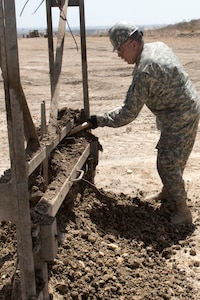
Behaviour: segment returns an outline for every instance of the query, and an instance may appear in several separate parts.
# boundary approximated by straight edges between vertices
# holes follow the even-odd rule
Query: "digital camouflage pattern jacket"
[[[167,45],[162,42],[155,42],[145,44],[140,56],[138,58],[134,69],[132,82],[129,88],[124,102],[122,106],[104,114],[97,116],[97,124],[101,127],[105,126],[114,127],[119,127],[128,124],[136,118],[144,105],[145,104],[152,112],[156,117],[158,127],[161,131],[161,144],[163,138],[165,143],[174,136],[175,140],[187,137],[191,131],[194,123],[196,123],[199,118],[200,112],[200,101],[196,90],[184,69],[172,50]]]

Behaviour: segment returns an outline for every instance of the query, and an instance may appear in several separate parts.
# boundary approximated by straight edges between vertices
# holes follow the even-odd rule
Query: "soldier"
[[[200,102],[195,89],[179,61],[171,49],[162,42],[143,43],[143,33],[136,27],[124,21],[116,23],[109,31],[110,40],[113,46],[113,50],[117,52],[118,56],[123,59],[129,64],[135,64],[132,83],[129,88],[124,102],[122,106],[102,115],[92,115],[88,120],[90,125],[93,129],[99,126],[119,127],[127,124],[131,122],[137,117],[143,106],[145,104],[156,117],[157,126],[161,133],[157,146],[157,169],[164,187],[157,197],[161,200],[167,199],[175,208],[172,214],[171,219],[172,224],[192,224],[192,217],[191,212],[187,204],[187,195],[183,178],[183,173],[185,166],[193,147],[197,131],[200,114]]]

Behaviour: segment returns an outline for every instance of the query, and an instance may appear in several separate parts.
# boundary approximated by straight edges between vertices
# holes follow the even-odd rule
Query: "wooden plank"
[[[24,129],[25,137],[28,145],[27,146],[34,151],[36,151],[40,146],[38,135],[33,121],[32,118],[28,105],[26,101],[25,95],[23,91],[23,89],[21,83],[19,84],[19,88],[21,95],[20,100],[20,105],[23,111],[23,115]]]
[[[8,91],[7,100],[8,98],[7,106],[10,113],[8,117],[10,118],[8,123],[9,137],[10,137],[9,144],[12,164],[11,165],[12,190],[13,198],[16,203],[18,212],[15,219],[17,231],[17,238],[18,252],[20,271],[22,296],[22,300],[28,299],[33,296],[36,296],[36,289],[34,264],[32,249],[31,225],[29,204],[28,185],[28,178],[26,170],[26,164],[24,144],[23,114],[20,103],[22,103],[22,94],[20,88],[19,61],[18,58],[17,32],[16,28],[15,5],[15,0],[5,0],[1,1],[1,10],[4,11],[5,38],[6,54],[6,59],[8,74]]]
[[[20,101],[20,105],[23,111],[24,124],[24,128],[25,136],[26,140],[29,145],[29,147],[34,147],[34,150],[38,149],[40,145],[38,137],[35,126],[33,122],[29,108],[27,104],[26,100],[21,83],[20,81],[19,83],[19,90],[21,94]],[[6,91],[7,89],[8,79],[7,68],[5,60],[6,55],[5,52],[5,45],[3,45],[5,40],[5,34],[3,18],[3,12],[1,12],[0,23],[0,67],[2,70],[2,76],[4,80],[4,87]]]
[[[0,196],[1,194],[0,201],[0,222],[3,221],[15,221],[15,219],[17,215],[18,210],[17,209],[17,205],[16,201],[13,200],[12,193],[12,186],[11,182],[7,182],[9,183],[1,183],[0,186]]]
[[[41,253],[42,251],[41,255],[44,261],[46,262],[53,261],[55,258],[57,253],[58,247],[58,237],[57,239],[58,233],[57,228],[56,217],[52,224],[40,226],[41,232]]]
[[[27,163],[27,170],[28,176],[42,163],[44,159],[46,159],[49,155],[69,132],[70,132],[73,127],[74,122],[72,119],[61,131],[59,134],[56,134],[54,139],[49,142],[48,140],[43,146],[41,144],[41,147],[38,152],[36,152],[33,158],[28,162]]]
[[[68,4],[68,0],[63,0],[61,1],[60,14],[59,25],[57,37],[56,57],[55,58],[54,68],[52,82],[52,87],[51,89],[52,93],[51,98],[52,96],[51,102],[50,113],[49,122],[48,133],[52,136],[55,134],[56,130],[57,123],[58,103],[60,81],[60,79],[62,64],[63,55],[64,43],[65,35],[66,21],[66,17]]]
[[[58,178],[58,182],[54,181],[53,184],[56,188],[56,189],[51,190],[51,184],[37,205],[35,209],[35,211],[41,214],[42,215],[47,215],[53,217],[55,217],[56,214],[66,196],[70,189],[73,183],[73,180],[77,178],[77,174],[78,170],[80,170],[86,161],[90,153],[90,145],[88,144],[87,146],[80,157],[77,162],[74,166],[70,174],[65,180],[62,184]]]
[[[44,286],[42,288],[39,292],[39,295],[36,296],[38,297],[32,298],[29,299],[39,300],[48,300],[52,299],[49,294],[49,290],[48,281],[49,277],[48,274],[48,269],[47,262],[43,261],[43,260],[41,256],[41,250],[38,254],[37,252],[35,256],[34,254],[35,269],[37,270],[37,277],[39,281],[40,279],[42,283],[43,281]],[[27,300],[29,300],[28,298]]]
[[[34,156],[31,160],[27,162],[27,172],[28,176],[41,164],[46,157],[46,146],[41,146],[40,150],[36,152]]]

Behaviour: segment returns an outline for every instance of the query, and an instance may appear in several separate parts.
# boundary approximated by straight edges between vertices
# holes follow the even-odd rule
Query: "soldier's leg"
[[[147,200],[164,201],[169,200],[177,202],[182,199],[187,199],[187,194],[185,191],[185,185],[183,179],[183,173],[187,162],[193,147],[196,135],[197,125],[189,136],[182,139],[186,142],[178,146],[172,140],[172,144],[170,148],[169,143],[167,149],[164,142],[160,144],[158,151],[157,162],[157,169],[163,184],[163,187],[160,193],[159,193],[146,197]]]
[[[170,149],[166,149],[162,148],[158,150],[158,154],[157,165],[158,171],[164,186],[167,192],[169,201],[172,201],[172,206],[176,208],[172,217],[172,223],[176,224],[185,223],[192,223],[192,218],[191,213],[187,205],[187,193],[185,189],[185,184],[183,178],[183,172],[187,161],[192,149],[194,143],[193,139],[187,142],[187,145],[183,145],[183,147],[176,147],[175,145]]]
[[[175,149],[170,149],[160,148],[159,150],[158,148],[157,163],[157,168],[165,190],[166,190],[170,200],[175,201],[187,198],[187,194],[185,190],[185,185],[182,174],[183,175],[182,171],[181,162],[176,156],[174,150]]]
[[[183,173],[184,169],[193,147],[195,140],[197,132],[199,120],[198,116],[192,121],[188,126],[184,128],[184,132],[177,134],[177,138],[168,138],[165,142],[162,135],[162,142],[160,139],[158,150],[157,165],[157,169],[170,200],[174,202],[176,208],[172,217],[172,223],[177,224],[184,223],[188,223],[192,222],[192,218],[191,213],[186,203],[187,199],[187,194],[185,188],[185,184],[183,178]]]
[[[187,193],[186,193],[184,181],[182,175],[182,170],[180,160],[176,156],[173,150],[169,149],[162,149],[164,148],[158,150],[157,166],[159,174],[163,183],[163,185],[167,191],[169,201],[171,201],[172,205],[175,209],[174,213],[172,217],[172,223],[176,224],[185,223],[192,223],[192,218],[191,213],[186,203],[187,197]]]

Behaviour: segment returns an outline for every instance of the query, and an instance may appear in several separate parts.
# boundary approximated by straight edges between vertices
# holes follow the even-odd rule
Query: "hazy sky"
[[[121,0],[85,0],[85,18],[86,26],[110,26],[121,20],[126,20],[133,24],[138,25],[167,24],[172,24],[183,21],[188,21],[192,19],[200,19],[200,0]],[[27,0],[15,0],[17,21],[17,26],[20,28],[37,28],[46,27],[46,17],[45,6],[46,0],[44,0],[41,6],[35,14],[34,12],[43,0],[29,0],[25,8],[21,17],[20,18],[20,13]],[[77,7],[68,8],[67,17],[70,27],[79,26],[79,16]],[[53,8],[53,26],[58,27],[59,8]]]

